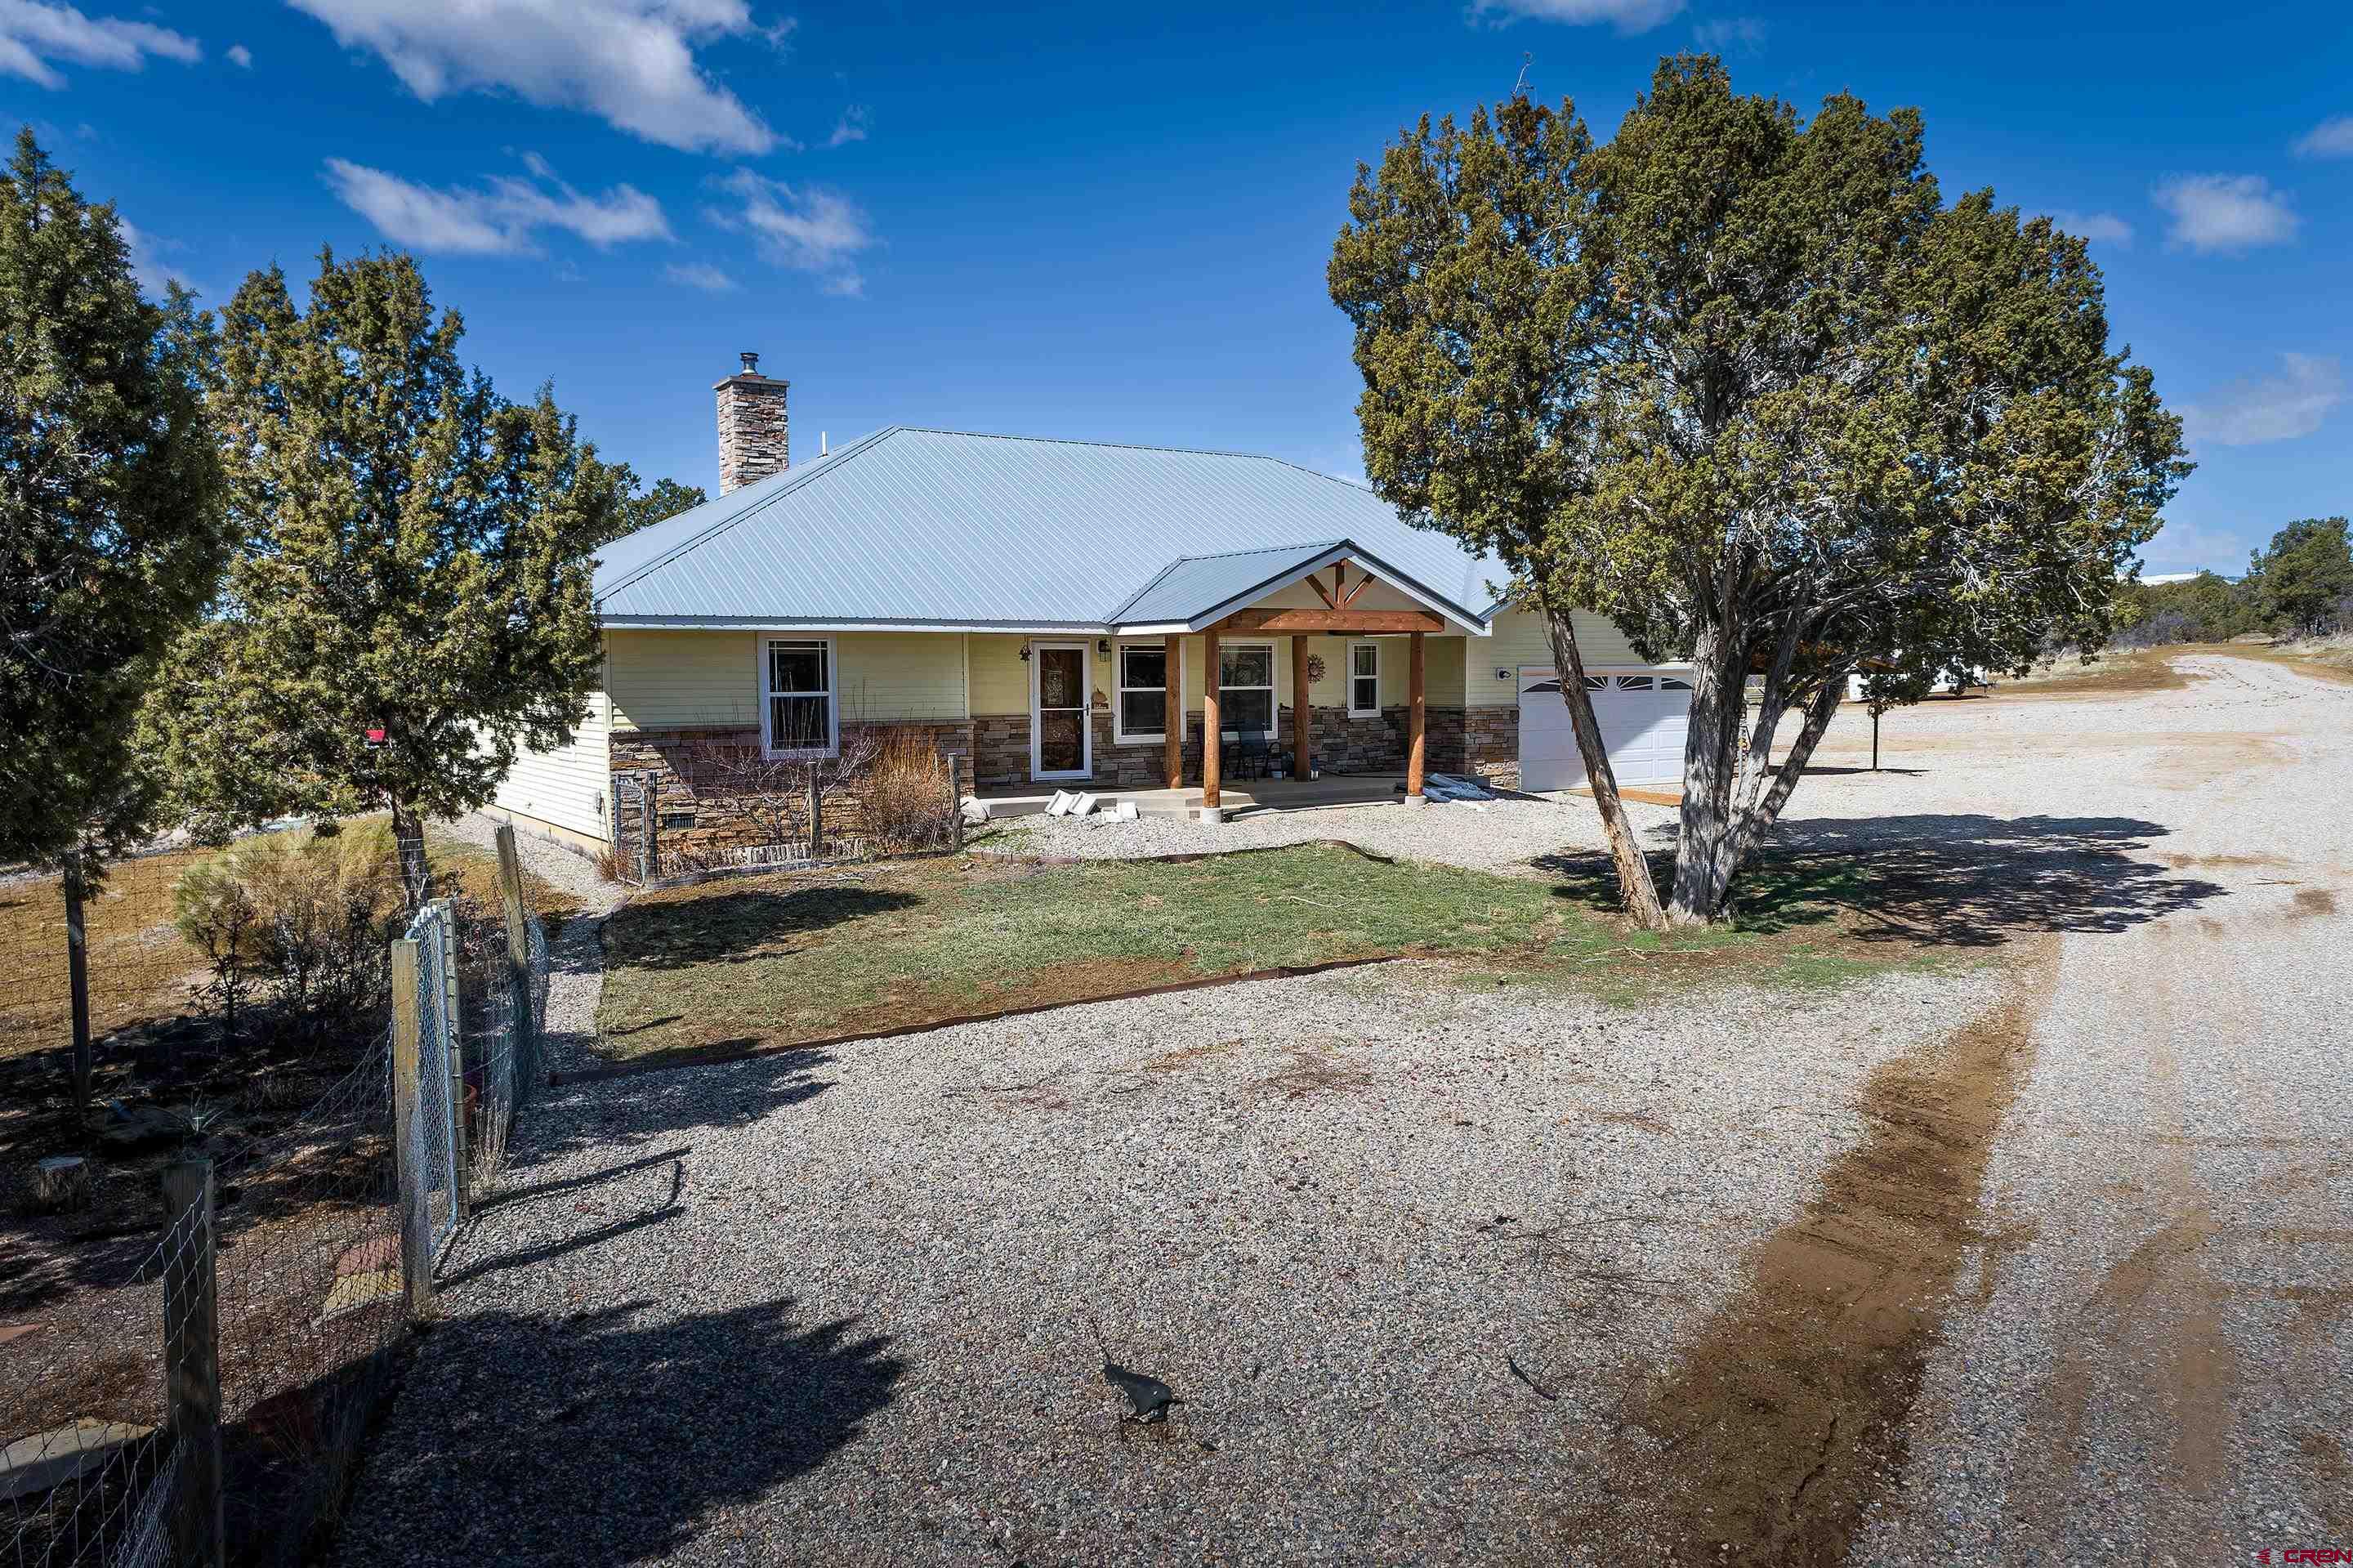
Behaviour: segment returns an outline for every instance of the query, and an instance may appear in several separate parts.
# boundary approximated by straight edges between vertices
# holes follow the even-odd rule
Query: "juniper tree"
[[[2101,646],[2131,559],[2183,473],[2179,421],[2158,405],[2148,373],[2109,346],[2101,279],[2080,241],[1977,190],[1947,204],[1924,164],[1917,111],[1874,116],[1854,97],[1831,96],[1809,122],[1778,100],[1736,96],[1719,60],[1689,55],[1664,61],[1610,142],[1597,145],[1569,102],[1553,111],[1519,95],[1458,124],[1424,119],[1358,175],[1328,272],[1331,295],[1353,323],[1367,476],[1405,517],[1503,559],[1516,602],[1546,615],[1564,674],[1582,673],[1570,609],[1608,616],[1648,659],[1688,656],[1695,667],[1675,874],[1664,911],[1621,808],[1581,679],[1561,682],[1631,911],[1650,926],[1725,919],[1736,874],[1786,806],[1853,672],[1863,664],[2020,671],[2052,640]],[[1763,677],[1754,721],[1744,716],[1744,684]],[[1775,738],[1790,713],[1803,721],[1776,758]]]
[[[176,285],[161,302],[142,298],[112,207],[87,203],[26,130],[0,185],[0,861],[65,860],[69,874],[83,876],[146,827],[152,793],[132,746],[133,722],[164,643],[199,613],[216,588],[224,551],[220,472],[203,401],[216,356],[211,322]]]
[[[627,491],[617,469],[599,461],[544,386],[530,403],[510,403],[457,357],[463,324],[454,310],[435,314],[425,281],[409,256],[383,252],[343,261],[325,251],[301,308],[277,267],[251,274],[223,313],[223,387],[217,401],[231,515],[242,543],[229,565],[222,614],[174,650],[174,704],[152,716],[185,802],[232,823],[276,814],[389,810],[411,906],[427,895],[422,821],[485,804],[524,744],[543,747],[568,739],[598,678],[599,643],[592,612],[588,550],[615,533]]]

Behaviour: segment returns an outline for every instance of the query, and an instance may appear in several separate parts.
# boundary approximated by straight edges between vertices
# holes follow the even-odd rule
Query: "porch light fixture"
[[[1031,656],[1031,649],[1029,643],[1026,639],[1020,645],[1017,654],[1020,661],[1026,662],[1029,661]]]
[[[1111,645],[1109,638],[1102,638],[1098,640],[1097,650],[1099,659],[1108,660],[1111,652]]]

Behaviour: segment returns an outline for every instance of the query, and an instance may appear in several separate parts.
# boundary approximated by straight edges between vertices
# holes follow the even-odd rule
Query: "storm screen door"
[[[1032,645],[1031,777],[1039,780],[1082,779],[1091,775],[1090,676],[1087,648],[1083,643],[1043,643]]]

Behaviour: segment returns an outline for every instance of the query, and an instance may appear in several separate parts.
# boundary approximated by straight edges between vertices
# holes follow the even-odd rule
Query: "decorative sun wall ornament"
[[[1322,656],[1317,654],[1310,654],[1306,662],[1306,670],[1310,683],[1322,683],[1326,677],[1327,667]]]

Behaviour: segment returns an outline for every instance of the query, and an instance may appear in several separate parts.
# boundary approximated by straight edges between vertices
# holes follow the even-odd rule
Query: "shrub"
[[[375,821],[328,833],[311,830],[248,839],[184,874],[174,892],[175,920],[184,936],[211,957],[234,1033],[236,992],[260,980],[272,987],[286,1022],[307,1031],[322,1029],[380,1006],[387,981],[385,944],[397,931],[405,906],[389,826]]]
[[[864,829],[877,851],[887,853],[936,847],[950,840],[955,810],[948,796],[948,776],[944,759],[921,733],[902,728],[885,731],[876,747],[872,757],[851,787],[859,799]]]

